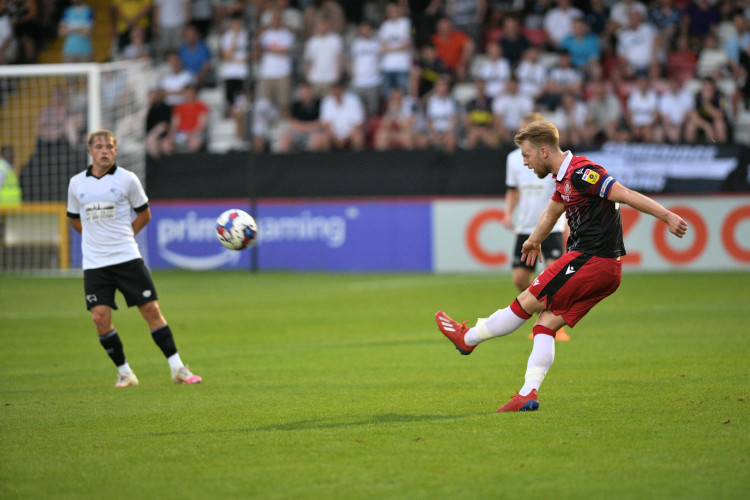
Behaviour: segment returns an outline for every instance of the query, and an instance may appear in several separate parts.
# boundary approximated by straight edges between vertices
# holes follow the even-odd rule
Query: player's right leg
[[[87,308],[90,312],[95,325],[100,343],[118,370],[118,379],[114,387],[138,386],[138,380],[127,362],[120,337],[112,322],[112,309],[117,307],[114,299],[115,287],[107,267],[84,271],[84,286]]]

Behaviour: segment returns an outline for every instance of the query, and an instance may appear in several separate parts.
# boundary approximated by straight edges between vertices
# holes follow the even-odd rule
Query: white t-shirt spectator
[[[340,78],[341,69],[339,63],[343,48],[343,42],[341,36],[334,32],[330,32],[324,35],[315,35],[309,38],[305,44],[304,59],[310,63],[309,73],[306,75],[308,83],[327,83],[334,82]]]
[[[546,67],[540,62],[533,63],[526,60],[522,60],[516,69],[516,76],[519,82],[519,92],[530,97],[535,98],[541,94],[546,84],[548,79]]]
[[[163,76],[160,81],[159,86],[166,92],[165,103],[172,106],[182,103],[184,101],[184,97],[181,91],[194,81],[194,76],[188,70],[184,69],[181,72],[176,74],[171,72]]]
[[[411,21],[404,16],[394,20],[385,20],[381,25],[378,32],[378,38],[383,49],[383,56],[381,62],[381,70],[389,72],[406,72],[410,71],[412,63],[411,36]],[[395,51],[386,51],[388,49],[400,46],[405,43],[409,43],[408,47],[404,49]]]
[[[673,125],[679,125],[684,123],[689,112],[694,109],[695,102],[693,95],[684,88],[675,93],[668,91],[662,94],[659,98],[659,113],[667,118],[668,122]]]
[[[636,29],[627,29],[620,32],[617,37],[617,54],[622,57],[633,67],[640,70],[648,69],[654,57],[655,41],[657,34],[655,28],[649,23],[642,22]]]
[[[550,40],[557,46],[566,37],[572,32],[573,19],[583,17],[583,12],[573,6],[566,9],[556,7],[551,9],[545,14],[543,24],[545,30]]]
[[[184,26],[189,21],[188,16],[190,11],[189,4],[189,0],[154,0],[154,7],[159,7],[159,15],[156,21],[158,25],[167,28],[176,28]]]
[[[578,70],[572,67],[554,67],[549,73],[548,80],[560,86],[568,88],[574,87],[582,82],[582,75]]]
[[[500,116],[504,127],[509,130],[516,131],[518,130],[524,116],[533,111],[534,107],[534,101],[529,97],[519,93],[514,94],[505,94],[493,99],[492,108],[493,114]]]
[[[618,28],[618,31],[627,28],[629,24],[629,16],[632,11],[636,11],[640,13],[642,19],[644,20],[648,18],[648,14],[646,6],[638,1],[627,2],[623,0],[621,0],[611,7],[610,14],[610,20],[617,24]]]
[[[335,136],[340,139],[344,139],[349,137],[355,128],[363,124],[365,119],[365,110],[359,97],[351,92],[343,92],[341,102],[337,101],[332,95],[328,95],[322,100],[321,105],[320,118],[321,122],[329,124]]]
[[[633,124],[637,126],[648,126],[655,123],[658,110],[658,96],[654,90],[647,90],[644,94],[636,89],[631,92],[627,100],[626,106],[630,113],[632,118]]]
[[[452,130],[454,126],[454,122],[457,115],[457,106],[455,100],[450,96],[442,97],[434,93],[428,100],[426,108],[426,118],[431,124],[433,129],[438,132],[447,132]]]
[[[352,42],[350,48],[350,54],[352,66],[352,78],[351,82],[354,87],[371,87],[380,85],[381,81],[380,64],[380,44],[375,38],[367,38],[357,37]]]
[[[286,28],[283,27],[277,30],[271,29],[266,30],[259,36],[259,44],[262,50],[262,54],[259,67],[259,77],[265,79],[281,78],[291,75],[292,71],[292,59],[291,52],[295,41],[294,34]],[[286,52],[280,53],[273,51],[283,49]]]
[[[249,75],[248,57],[249,55],[249,35],[247,31],[243,29],[238,32],[238,34],[231,61],[224,60],[221,64],[220,69],[221,76],[226,79],[246,79]],[[228,29],[222,36],[220,45],[222,53],[230,48],[234,37],[234,32]]]
[[[509,61],[505,58],[500,58],[496,60],[487,60],[477,69],[477,77],[486,82],[485,93],[487,97],[495,97],[503,91],[507,82],[511,76],[511,67]]]

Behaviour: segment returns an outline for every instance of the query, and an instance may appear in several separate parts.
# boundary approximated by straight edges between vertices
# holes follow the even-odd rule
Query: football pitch
[[[626,273],[619,291],[600,304],[572,330],[570,342],[558,342],[555,363],[540,390],[540,411],[508,414],[493,413],[522,387],[532,321],[510,336],[484,343],[469,356],[461,356],[435,326],[433,315],[438,309],[470,322],[508,304],[516,294],[508,275],[413,275],[154,272],[162,309],[171,325],[183,360],[205,380],[198,387],[172,384],[167,365],[136,309],[127,309],[120,294],[114,320],[141,386],[115,390],[116,370],[100,346],[84,304],[82,278],[0,275],[0,498],[182,498],[445,499],[505,498],[686,499],[745,498],[750,496],[749,336],[750,273]]]

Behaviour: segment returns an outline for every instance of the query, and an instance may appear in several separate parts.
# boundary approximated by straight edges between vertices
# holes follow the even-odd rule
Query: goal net
[[[0,66],[0,145],[3,159],[0,168],[0,272],[76,268],[81,266],[80,243],[78,235],[70,231],[66,216],[67,188],[70,177],[86,168],[89,161],[86,142],[89,133],[100,128],[111,130],[118,138],[118,164],[136,173],[145,185],[145,122],[148,105],[148,87],[153,78],[152,71],[147,62],[118,62],[103,64],[68,64]],[[19,189],[10,186],[16,180]]]

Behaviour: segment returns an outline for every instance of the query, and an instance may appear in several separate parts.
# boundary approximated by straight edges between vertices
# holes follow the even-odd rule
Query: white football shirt
[[[91,174],[91,168],[79,173],[72,177],[69,184],[67,212],[69,216],[80,216],[82,227],[82,243],[83,269],[94,269],[130,261],[141,257],[132,226],[133,217],[131,210],[148,207],[148,199],[138,178],[134,173],[120,167],[115,166],[99,179]]]
[[[540,180],[533,171],[524,165],[520,147],[508,154],[506,168],[506,187],[518,189],[520,197],[516,209],[517,214],[515,228],[516,234],[531,234],[536,226],[540,215],[547,206],[555,190],[555,180],[553,176],[548,176]],[[560,232],[564,230],[565,218],[563,214],[554,226],[552,232]]]

